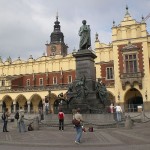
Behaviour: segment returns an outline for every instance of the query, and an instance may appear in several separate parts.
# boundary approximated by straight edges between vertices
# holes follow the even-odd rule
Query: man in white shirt
[[[118,103],[115,108],[116,109],[117,121],[120,122],[121,120],[122,109],[120,105]]]
[[[75,126],[77,135],[76,136],[75,142],[76,144],[80,144],[80,140],[82,135],[82,128],[81,124],[77,125],[79,126]],[[80,108],[78,108],[76,114],[75,113],[74,118],[80,122],[81,123],[83,120],[82,116],[80,112]]]

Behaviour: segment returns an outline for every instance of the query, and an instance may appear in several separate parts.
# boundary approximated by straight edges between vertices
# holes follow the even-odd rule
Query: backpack
[[[6,119],[6,116],[4,112],[1,117],[3,121],[4,120]]]
[[[59,119],[64,119],[64,113],[63,112],[59,112],[58,117],[59,115]]]
[[[18,121],[19,117],[19,112],[16,112],[15,116],[15,120],[16,118]]]

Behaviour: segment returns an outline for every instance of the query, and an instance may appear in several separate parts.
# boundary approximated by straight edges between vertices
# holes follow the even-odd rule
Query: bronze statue
[[[85,98],[88,94],[88,89],[85,84],[86,83],[86,79],[85,75],[83,75],[80,80],[80,81],[77,82],[75,87],[77,92],[77,96],[75,97]]]
[[[84,20],[82,21],[83,25],[80,27],[79,32],[80,39],[79,50],[81,50],[88,49],[91,45],[90,29],[90,26],[88,25],[86,25],[86,20]]]
[[[101,79],[98,79],[98,82],[96,83],[96,87],[95,87],[97,95],[98,95],[98,97],[103,104],[104,104],[105,101],[107,101],[107,95],[108,97],[107,92],[107,90],[104,83],[102,83]]]

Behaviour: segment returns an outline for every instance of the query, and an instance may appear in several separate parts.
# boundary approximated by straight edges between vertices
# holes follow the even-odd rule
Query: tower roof
[[[50,38],[51,36],[50,41],[50,43],[53,43],[64,42],[64,36],[62,32],[61,31],[60,21],[59,23],[58,19],[58,13],[56,16],[56,21],[54,23],[54,28],[53,33],[52,31]]]

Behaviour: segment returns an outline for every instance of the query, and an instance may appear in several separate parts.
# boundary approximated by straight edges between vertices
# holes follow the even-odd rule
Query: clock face
[[[56,46],[52,45],[51,47],[51,51],[54,52],[56,51]]]

